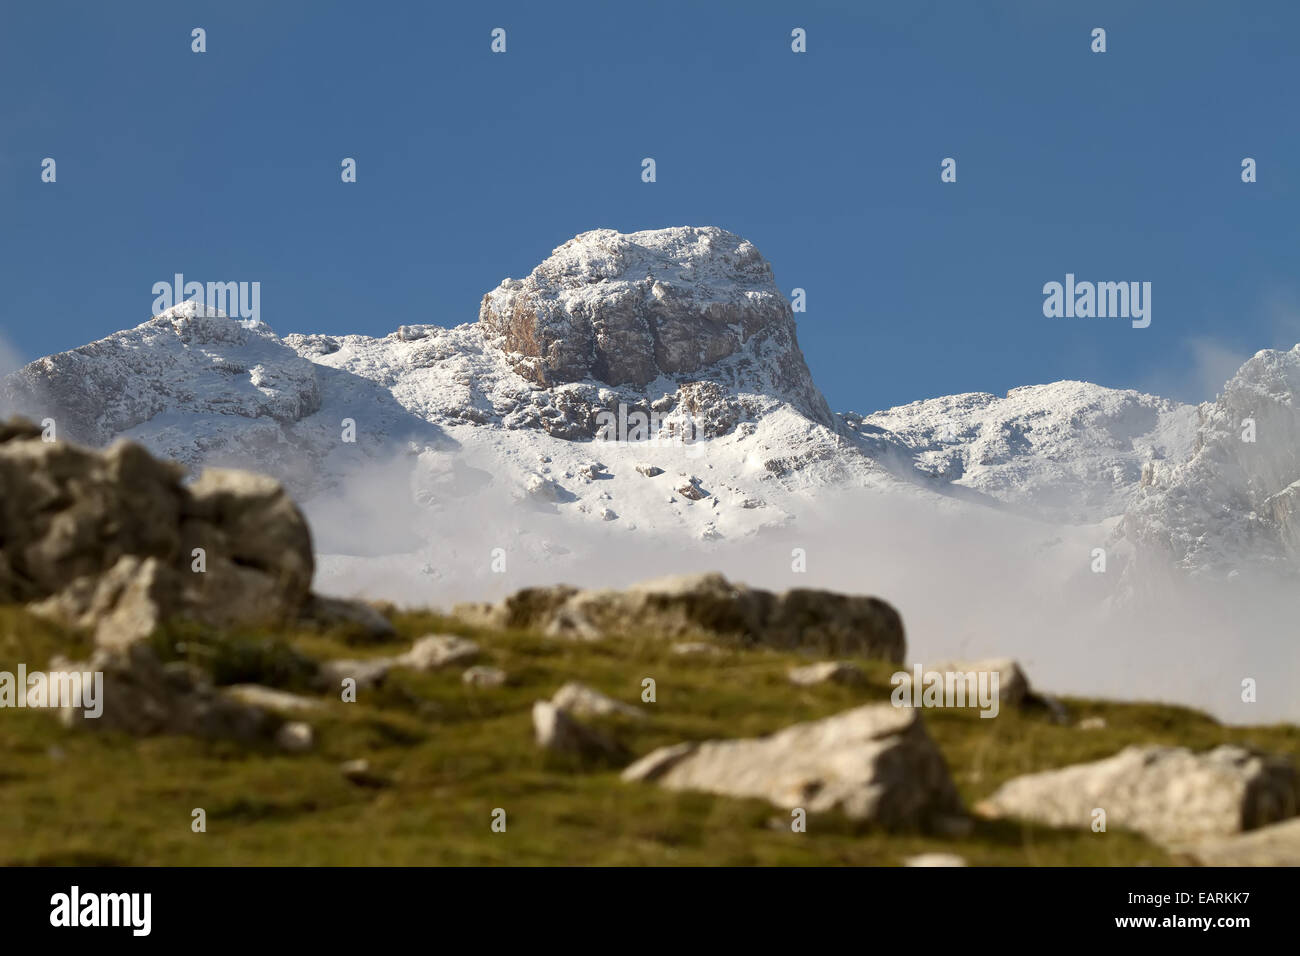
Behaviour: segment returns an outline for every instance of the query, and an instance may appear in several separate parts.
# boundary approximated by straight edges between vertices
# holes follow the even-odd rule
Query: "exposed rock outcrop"
[[[810,686],[827,683],[832,683],[850,686],[864,684],[867,678],[861,669],[850,661],[828,661],[792,668],[787,672],[791,682],[800,686]]]
[[[394,668],[405,668],[422,672],[435,671],[452,665],[466,663],[479,655],[479,647],[475,642],[455,635],[431,634],[417,639],[407,651],[399,655],[374,657],[363,659],[338,659],[322,662],[320,668],[321,682],[332,689],[345,679],[354,679],[358,688],[371,687],[382,683]]]
[[[276,713],[287,715],[302,712],[318,711],[324,706],[321,700],[302,695],[256,684],[233,685],[225,689],[225,694],[229,697],[246,704]]]
[[[216,628],[294,622],[311,612],[319,616],[323,602],[309,594],[314,565],[310,532],[301,513],[277,481],[251,473],[211,469],[187,486],[181,466],[153,458],[139,445],[123,441],[102,452],[42,439],[40,429],[16,419],[0,428],[0,602],[25,602],[38,613],[72,626],[93,630],[98,647],[121,648],[144,637],[168,620],[185,619]]]
[[[568,682],[559,689],[551,699],[552,704],[574,715],[581,717],[602,717],[617,715],[638,719],[645,719],[646,713],[579,682]]]
[[[505,686],[510,678],[507,672],[499,668],[487,665],[475,665],[465,670],[462,675],[462,683],[468,686],[482,688],[493,688]]]
[[[299,622],[305,626],[312,626],[324,630],[341,629],[370,640],[378,641],[392,637],[395,632],[391,622],[379,610],[365,602],[328,597],[311,593],[300,612]]]
[[[162,663],[148,644],[138,643],[125,648],[96,650],[88,661],[72,663],[60,658],[51,661],[51,671],[103,673],[102,714],[91,718],[80,706],[65,706],[60,715],[67,725],[98,731],[114,731],[140,736],[171,734],[230,739],[246,742],[272,739],[284,721],[264,707],[215,688],[202,672],[184,662]]]
[[[618,742],[603,732],[587,727],[578,721],[565,710],[548,701],[536,701],[533,706],[532,715],[535,739],[538,746],[544,750],[584,760],[620,760],[624,755],[624,750]]]
[[[653,782],[672,790],[699,790],[724,795],[766,799],[778,806],[817,812],[839,810],[852,819],[874,823],[894,830],[946,825],[946,821],[965,816],[962,804],[941,753],[926,732],[917,710],[875,704],[857,708],[820,721],[794,725],[765,738],[684,743],[656,750],[624,770],[623,780]]]
[[[1181,747],[1133,746],[1103,760],[1010,779],[975,810],[991,817],[1011,816],[1055,826],[1087,828],[1093,824],[1095,809],[1105,810],[1107,826],[1136,830],[1164,843],[1180,844],[1233,835],[1294,816],[1300,803],[1300,775],[1289,759],[1259,755],[1235,746],[1223,746],[1199,755]]]
[[[1300,866],[1300,818],[1295,818],[1237,835],[1207,841],[1196,846],[1189,851],[1197,861],[1208,866]]]
[[[948,660],[920,665],[923,674],[953,674],[962,676],[964,687],[973,688],[979,686],[981,675],[989,675],[983,679],[991,685],[995,674],[997,681],[997,696],[1000,702],[1009,706],[1018,707],[1031,702],[1047,703],[1046,699],[1031,692],[1028,679],[1018,662],[1009,658],[990,658],[977,660]],[[897,679],[898,685],[907,689],[906,693],[911,694],[912,672],[902,671]]]
[[[908,857],[903,860],[903,865],[907,867],[963,867],[967,865],[965,859],[955,854],[932,852]]]
[[[313,747],[315,742],[315,734],[311,725],[300,721],[292,721],[282,725],[276,733],[274,742],[284,751],[297,754],[309,752]]]
[[[864,656],[900,662],[906,650],[902,620],[892,606],[877,598],[798,588],[779,594],[732,583],[718,573],[671,577],[642,583],[623,591],[605,590],[580,591],[568,586],[525,588],[496,605],[461,604],[453,612],[467,621],[489,627],[538,630],[556,636],[580,639],[647,634],[668,638],[701,634],[757,645],[786,649],[813,648],[834,654]]]
[[[737,384],[746,375],[751,381],[770,380],[773,394],[783,395],[811,419],[830,426],[832,418],[798,348],[791,307],[776,285],[769,265],[750,242],[717,227],[679,227],[623,234],[605,228],[583,233],[558,248],[524,280],[507,279],[482,299],[480,323],[520,374],[542,386],[593,380],[613,385],[645,386],[662,377],[677,380],[709,370],[708,378],[724,385]],[[713,415],[726,406],[724,391],[714,382],[715,395],[688,390],[681,398],[686,412]],[[716,422],[711,427],[725,432],[735,425],[735,413]]]

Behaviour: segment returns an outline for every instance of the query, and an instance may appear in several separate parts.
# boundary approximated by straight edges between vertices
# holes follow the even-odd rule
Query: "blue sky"
[[[474,321],[481,296],[506,276],[522,276],[564,240],[585,229],[717,224],[751,239],[772,263],[781,288],[808,290],[798,335],[814,375],[835,408],[865,411],[937,395],[1075,378],[1206,399],[1239,357],[1300,341],[1300,264],[1296,260],[1300,3],[958,2],[417,3],[237,2],[7,2],[0,12],[0,333],[24,359],[78,345],[148,318],[154,284],[180,272],[194,279],[261,281],[263,317],[278,331],[387,333],[401,324]],[[1136,331],[1125,320],[1044,318],[1042,286],[1070,272],[1082,279],[1152,282],[1152,326]],[[358,159],[358,183],[340,183],[342,157]],[[507,54],[490,54],[490,30],[507,29]],[[942,158],[957,158],[958,183],[940,183]],[[807,29],[808,53],[791,53],[790,30]],[[1255,157],[1260,181],[1242,184],[1240,162]],[[1090,52],[1090,31],[1106,28],[1108,53]],[[208,52],[191,53],[190,30],[206,28]],[[57,159],[57,183],[39,181],[43,157]],[[640,161],[655,157],[659,181],[642,183]]]

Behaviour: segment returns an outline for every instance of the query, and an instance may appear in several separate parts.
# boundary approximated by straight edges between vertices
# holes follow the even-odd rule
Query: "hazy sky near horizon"
[[[1300,266],[1295,262],[1300,145],[1294,102],[1300,76],[1300,5],[1274,0],[1242,7],[1210,2],[749,2],[541,3],[131,2],[14,2],[0,10],[0,348],[27,360],[82,344],[147,319],[159,280],[260,281],[262,317],[277,331],[384,334],[403,324],[473,322],[481,296],[506,276],[522,276],[574,233],[714,224],[748,237],[771,262],[782,290],[806,289],[798,336],[815,377],[835,409],[867,411],[951,392],[993,391],[1072,377],[1194,400],[1208,398],[1244,356],[1300,342]],[[1044,318],[1042,286],[1069,273],[1081,280],[1151,282],[1151,327],[1134,330],[1125,319]],[[492,28],[507,30],[507,53],[490,53]],[[342,158],[357,159],[357,183],[340,182]],[[939,181],[944,157],[957,159],[957,183]],[[1257,160],[1258,183],[1241,182],[1242,158]],[[1091,52],[1092,28],[1106,28],[1107,53]],[[807,30],[807,53],[791,52],[792,28]],[[207,53],[191,52],[192,28],[206,29]],[[41,182],[43,158],[57,160],[57,183]],[[642,158],[656,159],[657,182],[641,182]]]

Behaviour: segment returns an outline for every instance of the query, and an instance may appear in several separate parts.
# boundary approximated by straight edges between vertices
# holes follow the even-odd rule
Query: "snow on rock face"
[[[1223,578],[1247,567],[1270,567],[1294,575],[1300,539],[1300,345],[1288,351],[1263,350],[1248,360],[1227,384],[1216,402],[1201,405],[1195,451],[1188,460],[1154,464],[1144,473],[1142,492],[1124,517],[1123,529],[1142,557],[1171,563],[1194,573]]]
[[[969,490],[1039,517],[1076,522],[1090,522],[1121,514],[1138,492],[1144,468],[1152,461],[1184,461],[1194,445],[1197,409],[1131,390],[1116,390],[1084,382],[1064,381],[1045,385],[1015,388],[1002,398],[986,393],[967,393],[922,401],[865,416],[845,416],[849,425],[870,444],[877,455],[911,467],[938,482]]]
[[[449,515],[518,499],[579,522],[611,515],[605,527],[731,541],[792,520],[822,488],[885,488],[963,499],[1065,525],[1117,520],[1138,553],[1193,570],[1233,570],[1241,557],[1288,568],[1300,552],[1300,350],[1260,353],[1244,366],[1218,401],[1195,409],[1132,391],[1071,382],[936,398],[867,415],[830,416],[799,351],[790,309],[754,246],[719,228],[678,228],[621,235],[608,229],[585,233],[565,244],[523,280],[508,280],[485,298],[479,321],[456,326],[405,325],[385,336],[296,334],[280,338],[265,324],[236,321],[189,302],[97,342],[38,360],[0,381],[0,402],[38,420],[53,417],[60,437],[98,446],[124,436],[191,467],[218,465],[255,468],[282,480],[301,501],[397,462],[375,500],[397,495]],[[703,443],[694,450],[635,440],[599,443],[596,418],[619,409],[688,416],[701,426]],[[698,476],[708,496],[695,499],[678,491],[679,474]],[[595,477],[581,473],[597,455],[607,468]],[[1247,417],[1255,419],[1256,442],[1241,440]]]
[[[438,428],[403,411],[389,391],[374,382],[336,371],[312,360],[328,337],[312,336],[302,355],[264,323],[231,318],[187,301],[139,325],[78,348],[38,360],[0,381],[0,403],[37,420],[54,418],[58,438],[100,447],[121,436],[141,442],[156,454],[195,468],[205,465],[246,468],[266,473],[283,482],[297,499],[313,494],[345,467],[391,455],[394,443],[417,437],[431,446],[439,442]],[[363,438],[353,445],[341,444],[343,419],[357,420]]]
[[[523,377],[544,387],[593,379],[611,385],[646,386],[662,376],[679,380],[733,358],[732,384],[745,377],[768,381],[769,391],[789,400],[811,419],[830,425],[830,412],[814,384],[798,346],[791,308],[775,283],[771,267],[750,242],[717,227],[678,227],[624,234],[607,229],[586,232],[560,246],[524,280],[507,279],[481,301],[480,322],[488,339],[505,351],[510,365]]]
[[[184,302],[136,327],[75,349],[43,358],[18,371],[4,383],[5,398],[22,410],[54,418],[63,437],[99,446],[162,414],[237,416],[288,425],[316,412],[321,400],[314,365],[283,344],[267,325],[232,319],[193,302]]]
[[[314,497],[362,468],[433,453],[416,493],[420,500],[440,500],[492,484],[567,508],[608,509],[642,528],[656,526],[655,509],[586,499],[589,489],[575,477],[590,458],[598,414],[620,408],[691,416],[704,442],[680,470],[697,473],[709,461],[733,487],[721,503],[768,500],[774,508],[740,507],[754,520],[701,515],[688,521],[693,538],[711,521],[722,536],[745,532],[796,509],[755,482],[773,479],[793,490],[895,482],[1010,507],[1050,521],[1087,522],[1120,515],[1130,502],[1147,461],[1189,457],[1195,410],[1143,395],[1070,382],[1014,390],[1002,399],[986,394],[952,395],[878,413],[820,421],[823,402],[792,339],[779,334],[789,323],[788,308],[773,286],[765,294],[781,308],[765,347],[761,330],[688,382],[660,374],[648,386],[612,386],[594,379],[543,387],[522,377],[482,321],[454,327],[405,326],[386,336],[296,334],[280,339],[266,324],[250,325],[185,303],[137,327],[33,363],[0,384],[20,410],[34,418],[55,417],[60,436],[98,446],[124,435],[189,466],[216,465],[254,468],[280,479],[300,500]],[[537,271],[594,275],[659,268],[673,256],[693,265],[696,321],[724,286],[759,277],[771,287],[769,267],[742,249],[743,241],[720,230],[679,229],[621,237],[606,230],[575,239]],[[633,472],[656,444],[617,440],[620,463]],[[544,474],[515,463],[522,451],[557,460]],[[492,449],[474,468],[465,466],[469,449]],[[588,484],[620,489],[623,476]],[[355,422],[355,442],[343,438],[346,421]],[[680,450],[649,463],[663,469]],[[784,375],[782,361],[795,363],[797,376]]]
[[[812,466],[818,474],[863,475],[880,470],[844,442],[795,342],[792,312],[754,246],[720,229],[672,229],[625,237],[609,231],[581,235],[536,270],[532,278],[504,286],[582,284],[562,296],[602,343],[619,287],[649,283],[638,313],[653,333],[635,380],[614,384],[592,374],[622,379],[624,373],[591,364],[586,378],[543,386],[518,372],[518,357],[501,351],[502,337],[481,321],[458,326],[404,325],[387,336],[292,334],[280,339],[268,325],[235,320],[190,301],[100,341],[37,361],[0,382],[0,406],[57,422],[59,437],[98,446],[124,436],[195,469],[208,465],[250,468],[273,475],[299,499],[311,499],[361,471],[433,453],[417,497],[426,501],[487,486],[528,488],[529,476],[513,464],[517,449],[559,450],[565,462],[618,418],[619,446],[644,447],[621,439],[641,421],[654,420],[644,438],[669,441],[685,416],[697,440],[733,434],[759,475],[785,474]],[[478,469],[452,464],[446,454],[467,445],[492,449]],[[544,487],[565,504],[585,504],[556,467]],[[839,448],[849,459],[834,462]]]

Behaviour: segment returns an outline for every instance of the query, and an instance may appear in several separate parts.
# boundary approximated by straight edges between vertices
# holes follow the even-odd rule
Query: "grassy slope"
[[[389,645],[358,648],[339,637],[295,635],[292,644],[318,657],[355,657],[404,649],[414,637],[436,630],[468,634],[484,646],[480,662],[501,666],[514,680],[502,689],[464,687],[459,667],[435,674],[395,673],[385,686],[309,718],[317,730],[317,747],[307,756],[178,737],[140,739],[65,730],[49,713],[0,709],[0,863],[213,865],[378,864],[898,864],[904,856],[925,851],[956,851],[973,864],[1158,864],[1171,862],[1165,853],[1138,836],[1113,830],[1104,834],[979,821],[963,839],[878,833],[832,816],[812,817],[806,833],[791,833],[788,814],[761,802],[671,792],[618,780],[617,768],[573,767],[542,755],[532,743],[530,704],[575,679],[632,703],[639,700],[642,677],[656,679],[658,701],[644,706],[652,719],[604,722],[636,754],[685,739],[756,735],[888,697],[890,665],[861,661],[872,680],[866,688],[792,686],[784,675],[789,664],[807,659],[763,651],[730,651],[718,658],[678,658],[654,640],[569,644],[522,634],[483,634],[430,615],[404,615],[397,618],[400,638]],[[1104,716],[1108,729],[1084,731],[1051,723],[1044,713],[1005,711],[992,721],[968,712],[928,711],[924,717],[969,805],[1016,774],[1104,757],[1130,743],[1159,742],[1202,748],[1233,740],[1300,757],[1300,727],[1224,728],[1200,713],[1169,706],[1066,700],[1074,717]],[[42,667],[52,651],[86,644],[12,609],[0,609],[0,670]],[[389,786],[361,788],[342,779],[339,762],[365,756]],[[492,833],[491,814],[496,807],[507,810],[507,833]],[[207,811],[207,833],[191,832],[191,809]]]

